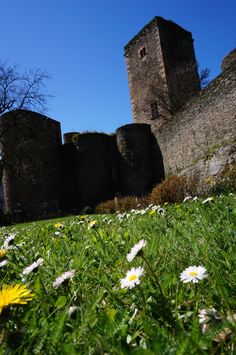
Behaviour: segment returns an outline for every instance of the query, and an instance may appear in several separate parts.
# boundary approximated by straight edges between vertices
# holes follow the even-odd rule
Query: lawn
[[[0,332],[1,354],[148,354],[231,354],[235,353],[236,306],[236,195],[230,194],[205,200],[190,200],[180,204],[157,206],[151,206],[142,210],[133,210],[128,213],[117,213],[113,215],[88,215],[16,226],[12,228],[1,228],[0,235],[1,251],[0,270],[1,276],[0,307],[1,315]]]

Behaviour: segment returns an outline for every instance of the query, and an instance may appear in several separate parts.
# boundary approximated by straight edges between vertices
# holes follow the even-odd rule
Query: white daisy
[[[233,324],[236,322],[236,313],[231,314],[233,315],[228,315],[227,318],[228,321]]]
[[[135,257],[141,250],[142,248],[146,246],[146,240],[143,239],[138,242],[138,243],[133,246],[130,252],[127,256],[126,259],[127,257],[128,262],[131,262]]]
[[[130,289],[140,284],[140,279],[139,279],[142,275],[144,271],[145,270],[141,267],[137,267],[139,268],[133,268],[127,272],[126,277],[120,280],[121,286],[121,288],[130,288]]]
[[[200,310],[198,315],[199,319],[199,323],[200,323],[202,328],[202,332],[205,333],[209,327],[209,325],[214,323],[215,324],[223,319],[219,316],[219,315],[216,309],[212,308],[210,309],[204,309]]]
[[[180,276],[182,282],[183,281],[185,283],[190,282],[197,283],[198,281],[203,279],[208,276],[205,268],[201,266],[190,266],[183,271]]]
[[[2,260],[4,261],[0,262],[0,268],[4,266],[8,263],[8,260]]]
[[[157,211],[157,213],[164,216],[166,212],[166,210],[162,208],[159,208]]]
[[[68,315],[71,316],[77,311],[78,307],[79,306],[70,306],[68,310]]]
[[[22,275],[22,276],[25,275],[29,274],[31,272],[36,269],[43,264],[43,260],[44,259],[40,258],[38,260],[34,262],[23,270]]]
[[[95,220],[91,220],[88,224],[88,229],[90,229],[95,228],[95,227],[97,223],[97,221]]]
[[[53,287],[56,288],[60,286],[64,281],[69,280],[73,278],[75,273],[75,270],[71,270],[69,271],[68,271],[64,273],[56,279],[53,283]]]
[[[184,202],[188,201],[192,199],[192,196],[186,196],[183,201]]]
[[[204,204],[214,201],[214,198],[213,197],[209,197],[203,201],[202,200],[202,204]]]
[[[16,238],[17,233],[18,232],[14,233],[9,234],[9,235],[4,242],[3,247],[3,249],[8,249],[10,244],[12,244],[14,241],[15,236]]]
[[[162,207],[159,205],[154,205],[151,209],[154,211],[156,211]]]

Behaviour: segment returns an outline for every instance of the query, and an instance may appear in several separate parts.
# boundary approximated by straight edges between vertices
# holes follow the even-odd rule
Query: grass
[[[212,201],[204,203],[200,200],[165,206],[164,209],[150,207],[144,210],[121,214],[74,217],[63,220],[61,229],[54,225],[59,220],[15,226],[13,229],[1,228],[0,241],[2,245],[10,233],[17,233],[13,244],[9,248],[7,255],[8,264],[0,268],[1,284],[23,284],[34,293],[33,299],[26,304],[2,307],[0,331],[1,354],[148,354],[233,354],[235,350],[235,342],[236,284],[236,196],[232,195],[217,197]],[[184,269],[193,265],[200,265],[206,268],[208,276],[195,284],[181,282],[180,275]],[[144,273],[140,278],[140,284],[131,289],[121,289],[120,281],[132,267],[144,267]],[[143,238],[148,242],[142,250],[144,258],[138,254],[130,264],[126,258],[134,244]],[[203,330],[199,320],[199,310],[215,308],[219,315],[210,317]],[[53,288],[52,284],[58,276],[69,270],[76,270],[73,278],[64,282],[57,288]],[[21,272],[40,257],[44,260],[43,265],[22,278]],[[158,283],[163,291],[164,299],[162,299]],[[70,315],[71,306],[76,307]],[[152,268],[147,265],[145,258]]]

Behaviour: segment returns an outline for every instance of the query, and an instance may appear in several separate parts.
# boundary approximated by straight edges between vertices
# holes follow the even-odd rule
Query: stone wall
[[[21,210],[35,214],[42,214],[44,210],[58,209],[59,179],[59,160],[58,151],[61,144],[61,136],[60,123],[34,112],[25,110],[21,110],[8,113],[1,116],[0,128],[2,149],[4,153],[3,192],[4,190],[5,212],[11,212]]]
[[[151,132],[150,125],[144,124],[129,124],[121,127],[117,129],[116,134],[112,135],[97,133],[85,133],[71,132],[64,135],[64,144],[61,149],[61,176],[62,184],[60,204],[63,210],[69,211],[80,210],[87,206],[94,207],[97,203],[119,196],[134,195],[138,196],[143,195],[150,191],[155,184],[164,178],[164,171],[161,153],[155,138]]]
[[[157,143],[154,144],[153,136],[151,132],[150,125],[146,124],[128,124],[117,129],[116,133],[116,137],[118,157],[117,164],[119,183],[119,189],[122,195],[130,195],[141,196],[147,194],[157,182],[159,182],[164,178],[164,174],[161,154],[158,155],[158,150]]]
[[[206,175],[211,171],[214,172],[214,159],[218,162],[218,166],[224,166],[219,161],[223,159],[225,163],[234,160],[235,152],[236,122],[236,62],[231,60],[231,65],[226,67],[222,73],[203,90],[188,102],[188,103],[180,113],[172,117],[163,127],[159,128],[157,123],[153,123],[152,128],[160,147],[163,157],[165,172],[168,175],[174,175],[184,170],[186,171],[190,170],[194,171],[193,167],[200,163],[201,168],[196,170],[198,174],[202,168],[201,174]],[[222,148],[228,153],[222,155]],[[213,158],[212,164],[209,162]]]
[[[85,133],[77,135],[74,141],[77,151],[76,167],[77,171],[77,187],[78,195],[77,208],[82,209],[87,206],[93,207],[98,203],[113,198],[115,194],[114,188],[115,186],[113,171],[116,164],[113,147],[113,137],[106,134],[98,133]]]

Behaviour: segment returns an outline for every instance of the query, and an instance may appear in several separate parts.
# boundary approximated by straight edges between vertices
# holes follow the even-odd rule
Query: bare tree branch
[[[38,69],[33,71],[27,72],[23,74],[19,73],[16,66],[12,67],[9,66],[5,63],[0,63],[0,115],[6,112],[19,109],[32,109],[38,112],[42,113],[47,110],[47,103],[50,96],[45,91],[45,84],[50,78],[47,72]]]
[[[201,88],[203,88],[208,85],[209,82],[210,70],[209,68],[204,68],[200,71],[200,75],[199,76]]]

